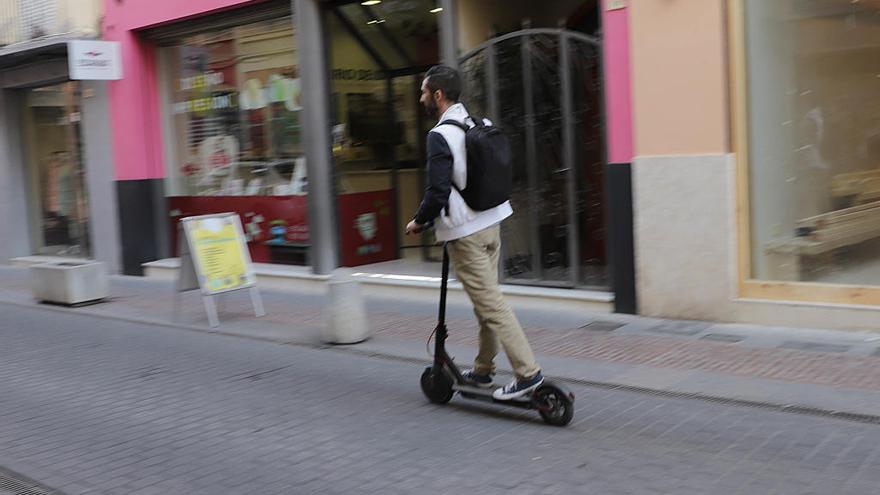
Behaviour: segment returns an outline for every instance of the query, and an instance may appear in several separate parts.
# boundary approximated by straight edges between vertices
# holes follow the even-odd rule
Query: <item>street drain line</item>
[[[730,398],[697,393],[661,390],[638,386],[588,380],[559,377],[552,377],[555,381],[595,388],[616,391],[623,391],[673,399],[695,400],[723,405],[743,407],[773,411],[791,414],[827,418],[874,425],[880,425],[880,415],[852,413],[794,404],[785,404]],[[412,358],[399,356],[372,351],[363,351],[351,348],[344,348],[333,346],[316,346],[320,349],[354,354],[393,361],[429,364],[429,359]],[[509,372],[499,370],[498,374],[510,376]]]
[[[8,493],[12,495],[63,495],[61,492],[44,486],[26,477],[0,467],[0,494],[5,495]]]

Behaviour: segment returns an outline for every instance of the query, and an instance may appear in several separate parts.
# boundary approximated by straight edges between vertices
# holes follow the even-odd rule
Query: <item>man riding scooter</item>
[[[502,203],[487,209],[471,207],[480,201],[467,200],[472,197],[474,178],[469,172],[468,153],[465,146],[467,131],[479,123],[473,121],[460,99],[462,85],[460,75],[453,69],[442,65],[431,68],[423,81],[420,101],[430,115],[439,117],[438,125],[427,134],[427,186],[418,211],[406,228],[406,234],[422,232],[427,225],[434,224],[437,241],[445,242],[457,277],[471,300],[479,325],[479,350],[473,369],[462,372],[462,377],[481,388],[493,388],[494,362],[500,342],[512,366],[515,378],[511,383],[494,391],[493,398],[500,400],[512,400],[528,395],[543,383],[544,378],[527,339],[509,304],[503,299],[498,280],[498,261],[500,250],[500,223],[514,212],[506,198]]]

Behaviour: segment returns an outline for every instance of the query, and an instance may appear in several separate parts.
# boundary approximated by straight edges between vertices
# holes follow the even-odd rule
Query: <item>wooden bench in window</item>
[[[842,174],[835,175],[832,179],[832,195],[836,198],[849,198],[855,205],[868,203],[880,200],[880,169],[868,171]]]
[[[797,221],[795,237],[769,243],[766,248],[769,277],[774,280],[789,281],[802,281],[802,269],[807,263],[817,262],[829,265],[831,261],[828,257],[836,250],[849,246],[853,246],[880,237],[880,200],[827,213]]]

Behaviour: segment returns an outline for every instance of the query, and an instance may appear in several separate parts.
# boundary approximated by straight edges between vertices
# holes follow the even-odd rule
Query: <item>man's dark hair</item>
[[[448,101],[454,102],[458,102],[460,98],[462,87],[461,78],[457,70],[443,65],[437,65],[430,68],[424,77],[427,79],[427,87],[431,93],[438,90],[442,91]]]

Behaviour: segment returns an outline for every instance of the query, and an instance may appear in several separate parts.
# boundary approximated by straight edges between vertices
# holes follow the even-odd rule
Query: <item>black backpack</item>
[[[441,121],[439,125],[454,125],[464,131],[467,162],[467,178],[466,187],[462,190],[453,184],[468,206],[475,211],[484,211],[500,205],[509,200],[512,186],[512,152],[508,139],[501,130],[492,125],[485,125],[482,118],[477,119],[471,118],[475,127],[469,127],[465,124],[454,120]]]

